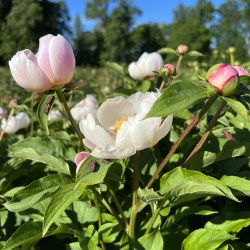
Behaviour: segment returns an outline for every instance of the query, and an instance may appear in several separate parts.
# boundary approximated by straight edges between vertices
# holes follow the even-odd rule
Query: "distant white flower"
[[[7,112],[4,108],[0,107],[0,121],[1,119],[6,117]]]
[[[5,132],[9,134],[13,134],[17,132],[17,131],[21,129],[26,128],[30,125],[30,119],[28,115],[24,112],[19,112],[21,113],[18,113],[14,116],[13,116],[9,119],[8,124],[6,118],[3,119],[2,122],[1,128],[5,130]],[[6,124],[7,122],[7,126]]]
[[[137,150],[142,150],[154,146],[160,140],[167,135],[171,127],[173,116],[168,116],[163,122],[161,117],[144,118],[154,103],[161,94],[160,92],[156,93],[151,92],[143,93],[138,92],[126,98],[120,96],[106,100],[100,107],[96,113],[89,113],[87,117],[82,119],[80,123],[80,128],[85,137],[83,140],[84,145],[94,151],[90,154],[98,158],[107,159],[123,159],[135,154]]]
[[[95,97],[91,95],[87,95],[84,99],[75,105],[71,110],[71,114],[74,119],[74,120],[79,121],[83,118],[86,118],[89,112],[92,111],[97,110],[99,106],[97,101]]]
[[[163,60],[160,54],[156,53],[157,52],[150,53],[144,52],[140,57],[138,61],[137,62],[133,62],[129,64],[128,69],[129,75],[133,78],[137,80],[142,80],[146,78],[146,77],[150,77],[154,76],[154,75],[153,71],[157,71],[159,72],[162,68],[164,64]]]
[[[59,110],[53,109],[49,112],[48,119],[48,121],[57,121],[62,120],[62,115]]]

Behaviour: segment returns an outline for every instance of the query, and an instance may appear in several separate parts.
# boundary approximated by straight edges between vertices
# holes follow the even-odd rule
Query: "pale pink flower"
[[[13,77],[16,82],[22,87],[28,90],[35,92],[43,92],[52,88],[56,87],[60,85],[62,86],[71,81],[73,77],[75,68],[75,59],[72,47],[69,43],[64,37],[60,35],[54,36],[50,34],[40,38],[39,43],[39,49],[36,55],[28,49],[23,50],[16,53],[9,62],[10,70]]]

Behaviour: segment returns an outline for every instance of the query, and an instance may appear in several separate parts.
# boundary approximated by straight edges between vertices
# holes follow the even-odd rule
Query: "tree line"
[[[38,40],[40,36],[50,33],[55,35],[59,33],[67,37],[72,43],[78,64],[95,66],[104,61],[116,61],[122,63],[128,63],[136,59],[145,51],[152,52],[164,47],[170,47],[175,48],[181,43],[187,44],[191,50],[197,50],[205,54],[210,54],[211,50],[216,49],[221,52],[226,52],[231,45],[237,49],[237,60],[243,62],[249,60],[250,36],[250,0],[225,0],[218,9],[208,0],[197,0],[196,6],[186,6],[180,3],[174,11],[173,21],[169,24],[147,23],[136,26],[134,24],[137,17],[141,14],[141,10],[133,4],[133,0],[87,0],[83,15],[88,19],[96,20],[96,25],[92,31],[86,31],[79,15],[75,17],[74,26],[70,27],[70,19],[65,1],[54,2],[47,0],[0,0],[0,63],[5,65],[15,52],[24,48],[29,48],[36,51]]]

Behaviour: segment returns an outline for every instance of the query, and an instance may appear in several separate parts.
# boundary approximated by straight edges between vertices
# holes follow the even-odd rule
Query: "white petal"
[[[143,80],[145,76],[145,75],[143,71],[139,65],[137,64],[139,63],[133,62],[129,64],[128,69],[129,74],[133,79],[138,80]]]
[[[116,138],[116,145],[118,148],[122,148],[122,149],[126,148],[133,147],[133,145],[130,136],[130,131],[131,125],[134,119],[132,118],[131,118],[127,121],[123,122],[120,128],[117,133]]]
[[[161,118],[156,117],[150,118],[135,122],[131,128],[130,133],[131,139],[136,149],[136,150],[140,150],[154,146],[161,139],[168,133],[171,127],[172,123],[172,116],[169,116],[161,125]]]
[[[96,122],[92,114],[89,114],[86,119],[81,120],[80,124],[80,128],[83,134],[90,143],[95,145],[96,147],[100,147],[104,146],[108,144],[114,145],[115,143],[114,138],[110,137],[112,136],[100,126],[96,124]]]
[[[169,132],[171,128],[173,119],[173,115],[169,115],[162,123],[157,133],[157,141],[158,141],[165,137]]]
[[[120,120],[122,118],[132,116],[134,115],[133,105],[129,102],[123,97],[119,96],[119,97],[112,98],[107,100],[102,104],[98,110],[97,115],[99,121],[101,126],[105,129],[107,130],[114,125],[115,122]]]
[[[95,157],[103,159],[124,159],[131,156],[135,154],[136,152],[135,148],[131,148],[121,149],[116,147],[112,145],[106,145],[105,147],[99,148],[99,147],[94,149],[91,154],[92,155]]]

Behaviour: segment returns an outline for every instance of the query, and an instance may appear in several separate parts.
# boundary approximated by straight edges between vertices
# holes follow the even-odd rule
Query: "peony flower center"
[[[123,123],[124,122],[128,120],[126,117],[122,117],[122,118],[114,123],[113,130],[115,134],[115,136],[118,132],[118,131]]]

